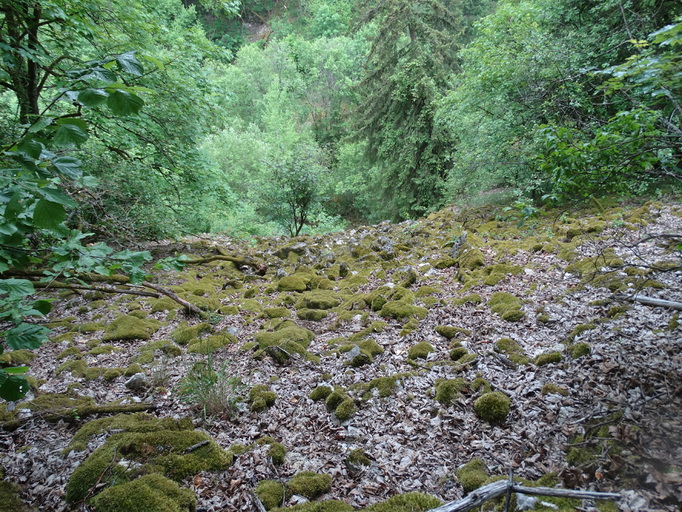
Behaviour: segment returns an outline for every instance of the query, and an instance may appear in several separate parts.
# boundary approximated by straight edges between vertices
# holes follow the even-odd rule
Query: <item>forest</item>
[[[19,450],[0,460],[0,500],[0,511],[47,503],[45,510],[126,510],[112,490],[129,485],[164,489],[148,498],[163,510],[247,510],[288,505],[307,510],[428,510],[488,483],[514,465],[528,485],[602,486],[604,490],[647,488],[647,506],[671,506],[682,501],[682,460],[668,459],[658,420],[648,452],[635,461],[626,458],[647,428],[595,398],[582,430],[564,425],[561,439],[543,445],[556,418],[578,422],[580,385],[614,383],[621,398],[632,392],[602,361],[613,355],[641,386],[646,417],[675,391],[679,375],[678,348],[682,235],[682,2],[669,0],[0,0],[0,430],[27,432],[22,439],[0,436],[3,447],[38,444],[24,425],[37,420],[83,427],[50,448],[80,453],[71,462],[43,461],[43,471],[69,473],[50,493],[43,474],[28,491]],[[536,444],[528,457],[506,454],[469,468],[481,478],[469,486],[463,462],[486,459],[481,450],[457,456],[439,441],[433,449],[455,468],[425,483],[423,473],[438,464],[429,459],[409,469],[403,457],[419,460],[417,444],[385,438],[371,454],[371,414],[391,425],[394,400],[405,402],[403,412],[438,429],[474,420],[488,424],[469,433],[482,444],[488,435],[522,453],[517,436]],[[131,437],[144,430],[136,421],[162,422],[149,431],[188,432],[179,412],[196,415],[191,438],[215,454],[184,469],[157,471],[148,453],[135,478],[94,462],[100,481],[83,472],[97,452],[114,460],[133,444],[103,445],[85,458],[94,435],[113,429]],[[515,428],[524,414],[515,401],[501,418],[486,418],[473,404],[495,393],[523,401],[520,369],[544,376],[536,392],[564,405],[558,413],[542,405],[537,428]],[[277,404],[305,402],[307,422],[323,389],[327,435],[347,437],[341,448],[323,443],[307,463],[286,454],[303,435],[287,422],[293,411],[272,403],[277,390]],[[651,371],[627,360],[612,338],[643,329],[662,339]],[[233,484],[212,506],[195,479],[217,470],[232,472]],[[272,501],[267,482],[284,482],[275,469],[313,479]],[[599,465],[576,447],[595,449],[601,441],[610,463]],[[637,294],[666,303],[664,313],[643,312]],[[27,403],[62,394],[66,402],[42,403],[40,419]],[[333,466],[334,485],[307,474]],[[580,364],[588,357],[606,376],[596,377]],[[424,493],[403,502],[380,501],[413,491]],[[263,410],[272,425],[288,425],[281,434],[257,418]],[[313,501],[321,495],[345,502],[327,506]],[[392,467],[387,444],[403,454]],[[127,385],[140,374],[145,394]],[[428,444],[428,433],[416,431],[413,438]],[[120,413],[86,423],[84,417]],[[682,426],[668,418],[674,436]],[[223,396],[198,396],[220,388]],[[408,440],[411,427],[396,427]],[[184,362],[171,370],[170,356]],[[143,416],[154,409],[162,419]],[[267,472],[258,462],[269,456]]]

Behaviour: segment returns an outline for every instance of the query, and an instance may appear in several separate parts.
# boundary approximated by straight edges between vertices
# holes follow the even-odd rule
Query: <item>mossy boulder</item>
[[[442,379],[438,379],[435,384],[435,391],[436,389],[435,399],[444,406],[450,406],[456,398],[467,388],[467,383],[462,377],[450,380]]]
[[[458,469],[456,473],[458,478],[466,494],[484,485],[488,478],[487,471],[487,467],[484,461],[479,458],[474,458]]]
[[[327,291],[313,291],[302,295],[296,303],[296,308],[300,309],[304,308],[311,309],[329,310],[339,306],[342,301],[338,295]]]
[[[261,312],[263,309],[262,305],[258,301],[254,299],[248,299],[240,302],[240,309],[250,312],[257,313]]]
[[[181,489],[177,483],[158,474],[148,474],[134,480],[108,488],[92,499],[93,508],[95,512],[119,512],[134,511],[157,512],[193,512],[196,508],[196,495],[191,489]]]
[[[468,303],[473,304],[478,304],[482,303],[482,297],[478,294],[470,294],[460,298],[456,298],[451,301],[454,306],[461,306]]]
[[[122,368],[110,368],[105,371],[103,375],[103,379],[107,382],[111,382],[120,376],[124,374],[124,369]]]
[[[525,312],[521,312],[522,301],[513,295],[505,292],[497,292],[492,294],[489,304],[493,312],[498,314],[502,319],[511,322],[516,322],[525,316]]]
[[[543,366],[548,364],[557,363],[561,362],[562,358],[561,354],[558,352],[551,352],[547,353],[539,354],[534,361],[537,366]]]
[[[342,402],[348,398],[347,394],[343,390],[339,388],[334,390],[333,392],[329,394],[325,400],[325,404],[328,410],[332,411],[336,409]]]
[[[411,347],[408,351],[408,358],[413,360],[419,358],[427,358],[428,354],[435,351],[434,347],[428,342],[422,341]]]
[[[481,395],[475,402],[473,406],[478,417],[491,423],[502,423],[506,418],[510,410],[511,401],[506,395],[501,392],[492,392]]]
[[[267,308],[263,309],[263,314],[269,318],[289,318],[291,315],[291,311],[285,307],[275,307],[273,308]]]
[[[310,282],[310,278],[306,280],[301,274],[295,274],[290,276],[286,276],[279,280],[277,287],[279,291],[287,291],[302,292],[308,289],[308,286]]]
[[[435,328],[435,331],[442,336],[449,340],[456,337],[465,336],[470,336],[471,332],[470,330],[454,326],[437,325]]]
[[[182,306],[178,303],[172,299],[168,297],[163,297],[161,298],[152,300],[151,303],[152,308],[151,311],[153,313],[165,311],[170,311],[180,309]]]
[[[112,435],[82,463],[74,471],[66,487],[66,502],[73,504],[85,499],[93,486],[99,481],[106,483],[131,481],[141,474],[156,473],[178,481],[203,471],[218,471],[226,468],[232,463],[232,455],[222,450],[206,433],[195,431],[176,431],[164,430],[144,433],[126,432]]]
[[[351,418],[358,410],[354,402],[351,398],[347,398],[337,406],[335,410],[335,414],[339,421],[343,422]]]
[[[312,309],[302,308],[297,311],[297,316],[299,319],[311,321],[320,321],[328,316],[328,311],[319,309]]]
[[[277,396],[275,392],[269,390],[268,386],[263,384],[253,386],[249,392],[248,399],[251,405],[250,410],[255,412],[259,412],[264,410],[268,407],[272,406],[277,398]]]
[[[142,319],[130,315],[119,317],[109,324],[106,329],[103,337],[103,341],[137,340],[137,339],[146,340],[150,339],[153,334],[160,328],[160,322],[153,319]]]
[[[321,400],[325,400],[333,391],[331,387],[323,385],[317,387],[310,393],[309,398],[314,401]]]
[[[473,270],[479,267],[483,267],[485,264],[485,256],[479,249],[468,246],[462,248],[455,259],[455,263],[459,264],[460,269],[466,269]]]
[[[261,350],[273,345],[279,345],[288,342],[295,342],[307,349],[314,337],[314,332],[297,326],[292,323],[285,323],[277,326],[275,332],[260,332],[255,335],[255,339]]]
[[[380,316],[389,317],[399,320],[413,316],[415,316],[421,319],[425,318],[428,313],[426,308],[411,305],[399,300],[392,300],[385,303],[380,311]]]
[[[289,488],[296,494],[307,497],[309,499],[313,500],[326,493],[331,490],[332,480],[331,476],[326,474],[319,474],[308,471],[304,471],[296,474],[288,483]]]
[[[187,350],[188,353],[204,353],[206,354],[217,350],[231,344],[237,344],[238,342],[234,336],[226,332],[209,336],[203,339],[194,339],[190,341]]]
[[[274,480],[263,480],[258,483],[255,490],[255,493],[258,497],[266,510],[270,510],[280,506],[291,497],[292,493],[288,486]]]
[[[200,338],[202,334],[210,332],[212,328],[210,324],[206,323],[200,323],[189,327],[186,322],[182,322],[175,330],[171,332],[170,336],[172,340],[180,345],[186,345],[192,340]]]
[[[466,348],[459,346],[461,347],[456,347],[451,350],[449,354],[451,360],[456,361],[458,361],[469,354],[468,350]]]

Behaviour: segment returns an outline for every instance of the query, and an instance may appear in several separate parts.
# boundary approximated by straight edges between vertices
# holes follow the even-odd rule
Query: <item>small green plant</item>
[[[209,421],[214,416],[227,413],[230,417],[236,415],[238,403],[243,400],[241,393],[245,388],[239,377],[232,375],[228,368],[228,361],[224,362],[217,371],[213,368],[215,364],[212,357],[209,353],[205,360],[194,363],[185,378],[180,381],[175,390],[181,402],[194,405],[201,410],[205,422]]]

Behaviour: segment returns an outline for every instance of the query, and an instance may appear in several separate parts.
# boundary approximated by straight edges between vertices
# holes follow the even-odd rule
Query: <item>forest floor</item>
[[[54,329],[51,341],[29,354],[3,355],[15,363],[29,359],[34,388],[22,402],[0,405],[0,464],[27,510],[110,510],[93,496],[144,473],[160,473],[195,493],[198,511],[261,510],[256,495],[269,509],[274,505],[262,480],[276,481],[274,496],[287,486],[297,491],[284,505],[331,498],[356,508],[368,507],[397,494],[420,491],[446,502],[461,498],[472,485],[458,468],[478,457],[485,463],[483,478],[505,477],[511,467],[517,477],[563,487],[624,492],[620,510],[676,510],[682,499],[682,333],[674,309],[648,306],[613,296],[619,293],[682,302],[682,262],[679,249],[664,235],[682,234],[682,208],[675,203],[593,204],[579,211],[549,211],[519,227],[515,215],[493,207],[468,210],[449,208],[418,221],[364,227],[325,235],[240,241],[211,235],[149,245],[155,256],[177,251],[195,256],[247,256],[268,266],[264,276],[221,258],[188,265],[183,272],[153,271],[154,282],[212,314],[202,320],[168,298],[58,290],[44,294],[55,299],[49,325]],[[161,428],[148,416],[88,423],[94,404],[147,411],[155,418],[170,418],[163,429],[184,432],[185,440],[155,441],[148,431]],[[235,413],[205,413],[201,397],[182,401],[182,389],[200,394],[210,388],[228,400],[234,391],[242,394]],[[491,423],[473,404],[493,390],[510,398],[509,412]],[[289,479],[304,470],[331,476],[314,489],[294,485]],[[588,510],[591,504],[546,498],[536,510]],[[614,506],[598,502],[599,510],[615,510]],[[199,370],[208,359],[214,371]],[[453,255],[466,230],[466,243]],[[187,374],[201,377],[188,386]],[[235,376],[244,387],[230,387]]]

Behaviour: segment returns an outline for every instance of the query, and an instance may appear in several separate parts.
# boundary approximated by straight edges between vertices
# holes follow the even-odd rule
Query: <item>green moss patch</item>
[[[332,479],[330,475],[324,474],[318,474],[313,472],[305,471],[296,474],[288,483],[289,488],[296,494],[307,497],[309,499],[315,499],[331,490]]]
[[[195,339],[190,342],[187,349],[187,353],[209,353],[217,350],[231,344],[237,344],[238,342],[234,336],[226,332],[209,336],[203,339]]]
[[[126,432],[110,436],[103,446],[94,451],[73,473],[66,488],[66,502],[75,503],[84,499],[92,487],[100,480],[105,483],[115,481],[121,483],[133,480],[140,474],[149,473],[156,473],[178,481],[202,471],[216,471],[226,469],[232,463],[232,455],[222,450],[206,433],[195,431],[174,431],[165,430],[145,433]],[[132,462],[120,464],[121,459]]]
[[[457,337],[466,336],[470,336],[471,332],[470,330],[454,326],[448,326],[438,325],[435,327],[435,331],[442,336],[449,340]]]
[[[474,404],[474,408],[477,415],[480,418],[491,423],[500,423],[505,420],[510,410],[511,401],[506,395],[500,392],[490,392],[483,395],[476,400]]]
[[[153,319],[141,319],[134,316],[121,316],[109,324],[102,339],[105,341],[111,341],[134,340],[140,339],[145,340],[149,340],[154,333],[160,328],[160,322]]]
[[[249,392],[248,400],[251,405],[250,408],[251,411],[259,412],[264,410],[268,407],[272,406],[277,398],[277,396],[275,392],[269,390],[268,386],[263,384],[253,386]]]
[[[423,512],[440,506],[444,503],[437,498],[424,493],[416,492],[408,493],[394,496],[381,503],[378,503],[364,509],[365,512]]]
[[[271,510],[281,505],[291,497],[292,493],[288,486],[274,480],[264,480],[259,482],[255,489],[255,493],[258,497],[266,510]]]
[[[458,478],[464,489],[465,493],[468,493],[484,485],[488,478],[487,471],[487,467],[483,460],[479,458],[474,458],[458,469],[456,473]]]
[[[210,332],[212,328],[208,323],[201,323],[191,326],[187,326],[187,322],[182,322],[178,328],[171,332],[170,336],[173,341],[181,345],[187,345],[190,341],[201,337],[201,335],[207,332]]]
[[[561,362],[562,358],[561,354],[558,352],[551,352],[547,353],[539,354],[534,361],[537,366],[543,366],[548,364],[557,363]]]
[[[425,341],[422,341],[411,347],[408,351],[408,359],[428,358],[428,354],[435,351],[434,347],[429,343]]]
[[[452,305],[457,306],[461,306],[467,303],[474,304],[482,304],[482,297],[478,294],[470,294],[460,298],[456,298],[452,300]]]
[[[339,306],[342,301],[338,295],[334,293],[326,291],[313,291],[302,295],[296,303],[296,309],[301,309],[305,308],[310,309],[328,310]]]
[[[425,318],[428,313],[426,308],[411,305],[401,301],[394,301],[393,300],[384,304],[380,312],[380,316],[389,317],[399,320],[413,316],[413,315],[421,319]]]
[[[20,499],[19,494],[21,491],[21,487],[7,481],[0,481],[0,512],[23,512],[27,510],[22,500]]]
[[[149,474],[128,482],[108,488],[92,499],[95,512],[119,512],[129,510],[136,510],[148,512],[188,512],[196,509],[196,497],[194,491],[187,489],[181,489],[177,483],[158,474]]]
[[[285,307],[275,307],[273,308],[267,308],[263,309],[263,314],[269,318],[289,318],[291,315],[291,311]]]
[[[468,386],[466,382],[462,377],[450,380],[442,379],[438,379],[435,384],[436,393],[435,398],[438,402],[445,406],[451,405],[455,399],[459,396],[462,391],[466,390]]]
[[[511,322],[516,322],[525,316],[525,312],[519,311],[522,305],[522,301],[513,295],[505,292],[497,292],[492,294],[489,304],[493,312],[498,314],[502,319]]]
[[[36,354],[24,349],[14,350],[15,351],[6,352],[0,356],[0,363],[12,365],[27,365],[36,358]]]
[[[311,321],[320,321],[328,316],[328,311],[324,310],[316,309],[312,309],[302,308],[297,311],[297,316],[299,319]]]
[[[568,390],[558,385],[551,383],[546,383],[542,388],[541,392],[543,395],[552,394],[559,394],[563,396],[568,396],[569,394]]]
[[[277,289],[280,291],[287,291],[302,292],[308,289],[308,286],[310,282],[310,279],[305,279],[303,275],[299,274],[295,274],[291,276],[286,276],[281,279],[277,284]]]
[[[588,355],[592,352],[589,344],[585,343],[579,343],[574,345],[569,346],[567,350],[571,357],[574,359]]]

